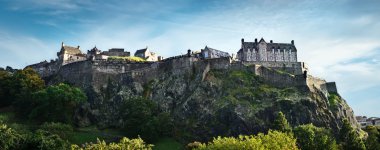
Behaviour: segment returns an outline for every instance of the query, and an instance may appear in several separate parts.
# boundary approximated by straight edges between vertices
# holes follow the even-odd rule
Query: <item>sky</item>
[[[79,45],[84,53],[95,46],[103,51],[112,48],[124,48],[132,53],[136,50],[147,47],[162,56],[168,57],[187,53],[187,49],[199,50],[207,46],[235,54],[241,46],[241,37],[248,41],[263,38],[267,41],[271,40],[281,43],[289,43],[294,39],[298,52],[298,60],[307,63],[312,75],[331,81],[335,81],[340,94],[354,110],[355,115],[380,116],[380,1],[372,0],[359,1],[355,0],[309,0],[305,1],[295,0],[253,0],[249,1],[239,0],[169,0],[125,1],[107,0],[0,0],[0,67],[12,66],[14,68],[23,68],[28,65],[46,60],[56,59],[62,41],[67,45],[75,46]]]

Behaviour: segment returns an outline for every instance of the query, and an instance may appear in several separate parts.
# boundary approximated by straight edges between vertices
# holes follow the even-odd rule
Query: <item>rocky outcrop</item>
[[[79,125],[83,126],[96,123],[99,127],[120,127],[125,121],[120,116],[123,101],[137,97],[143,97],[156,103],[160,111],[169,113],[175,124],[173,134],[179,138],[204,141],[215,136],[233,136],[241,134],[249,134],[268,131],[277,113],[282,111],[292,126],[303,124],[312,123],[317,126],[325,127],[337,131],[342,123],[342,118],[348,118],[353,125],[357,126],[352,110],[342,98],[336,93],[327,93],[319,89],[300,84],[296,86],[286,86],[278,83],[268,82],[268,78],[264,78],[256,75],[255,70],[247,66],[210,68],[210,64],[195,65],[185,71],[176,70],[166,67],[164,72],[157,74],[147,82],[140,82],[122,74],[100,73],[90,69],[84,73],[84,69],[80,69],[79,74],[75,75],[76,80],[68,79],[68,75],[59,75],[52,77],[50,83],[67,81],[80,86],[86,91],[90,105],[83,106],[76,114],[76,119]],[[328,95],[336,95],[333,102]],[[281,76],[287,75],[280,72]]]

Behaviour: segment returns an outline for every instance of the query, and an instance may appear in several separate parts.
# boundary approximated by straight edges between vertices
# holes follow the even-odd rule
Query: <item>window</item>
[[[292,50],[290,48],[289,53],[290,54],[292,54]]]
[[[280,49],[278,49],[278,53],[280,53]]]
[[[272,53],[274,53],[274,48],[272,48]]]

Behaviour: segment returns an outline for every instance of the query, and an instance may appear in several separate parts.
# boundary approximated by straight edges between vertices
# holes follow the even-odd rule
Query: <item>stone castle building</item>
[[[62,42],[61,46],[61,50],[57,53],[58,59],[62,65],[68,64],[73,62],[86,60],[86,55],[81,52],[80,47],[80,46],[75,47],[67,46]]]
[[[237,52],[237,56],[238,60],[243,61],[247,61],[264,62],[268,61],[269,62],[297,62],[297,50],[294,44],[294,42],[292,39],[291,43],[273,43],[272,39],[268,44],[263,38],[259,41],[258,42],[256,38],[254,42],[245,42],[243,38],[241,41],[241,49]]]
[[[219,58],[226,57],[230,57],[230,56],[227,52],[223,52],[223,51],[208,47],[207,45],[205,48],[201,50],[201,55],[202,53],[203,58],[208,59]]]
[[[146,60],[147,61],[158,61],[160,57],[160,61],[161,59],[161,57],[156,55],[156,53],[149,51],[148,47],[146,47],[146,48],[138,50],[135,52],[134,56],[142,58]]]

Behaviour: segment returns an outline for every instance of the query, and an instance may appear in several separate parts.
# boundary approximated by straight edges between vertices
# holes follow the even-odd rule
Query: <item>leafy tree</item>
[[[374,126],[368,126],[364,129],[368,134],[368,136],[366,140],[365,141],[366,148],[369,150],[379,150],[380,148],[380,133],[379,131],[380,127],[379,129]]]
[[[34,106],[30,112],[29,118],[34,119],[41,120],[39,121],[55,122],[72,123],[72,118],[76,107],[80,104],[86,101],[87,99],[86,95],[78,88],[74,87],[70,87],[69,85],[61,83],[61,84],[50,86],[47,88],[34,93],[33,92],[32,99],[32,103]]]
[[[339,135],[340,141],[343,147],[343,149],[356,150],[365,150],[366,148],[363,141],[362,140],[359,136],[359,135],[353,128],[347,119],[344,119],[343,122]]]
[[[32,93],[40,90],[44,88],[45,87],[44,80],[42,80],[38,74],[33,69],[29,68],[25,68],[24,70],[19,70],[14,73],[12,77],[12,85],[10,89],[10,93],[12,100],[16,100],[13,106],[15,107],[17,113],[22,117],[27,117],[29,112],[30,112],[33,107],[32,105],[31,98]]]
[[[293,130],[294,134],[297,139],[297,144],[300,149],[309,150],[322,150],[324,149],[329,150],[333,150],[338,149],[336,142],[332,135],[330,131],[324,128],[314,126],[313,124],[309,124],[305,125],[302,125],[298,126]]]
[[[0,149],[4,150],[13,149],[18,149],[20,148],[19,145],[23,144],[24,138],[21,134],[18,133],[14,130],[8,127],[4,124],[0,124]]]
[[[225,149],[237,150],[246,149],[260,149],[283,150],[296,150],[298,149],[296,145],[296,139],[290,134],[276,131],[272,131],[270,130],[267,135],[262,134],[264,133],[259,133],[258,135],[254,136],[253,135],[247,136],[242,136],[242,135],[237,138],[231,137],[220,137],[214,138],[212,142],[210,142],[207,144],[200,144],[196,142],[193,143],[195,144],[188,144],[192,147],[195,147],[196,150],[207,150],[220,149],[218,150]]]
[[[286,118],[285,119],[285,115],[280,111],[276,117],[276,119],[274,121],[273,125],[273,129],[276,130],[284,132],[288,132],[288,133],[292,132],[292,130]]]
[[[156,105],[153,101],[140,97],[134,98],[126,100],[123,105],[121,114],[124,121],[123,128],[126,130],[129,137],[138,137],[139,135],[143,138],[148,141],[153,141],[157,139],[161,136],[166,136],[170,135],[173,125],[172,121],[168,113],[159,113]]]
[[[1,107],[10,106],[8,105],[12,104],[12,96],[10,92],[11,92],[12,82],[12,78],[11,74],[6,71],[0,71],[0,109]]]
[[[97,140],[97,143],[92,144],[86,144],[82,147],[81,147],[77,145],[72,145],[71,148],[73,150],[151,150],[153,146],[154,145],[148,144],[147,144],[139,137],[135,139],[130,139],[125,137],[121,139],[119,143],[111,143],[107,144],[105,141]]]

